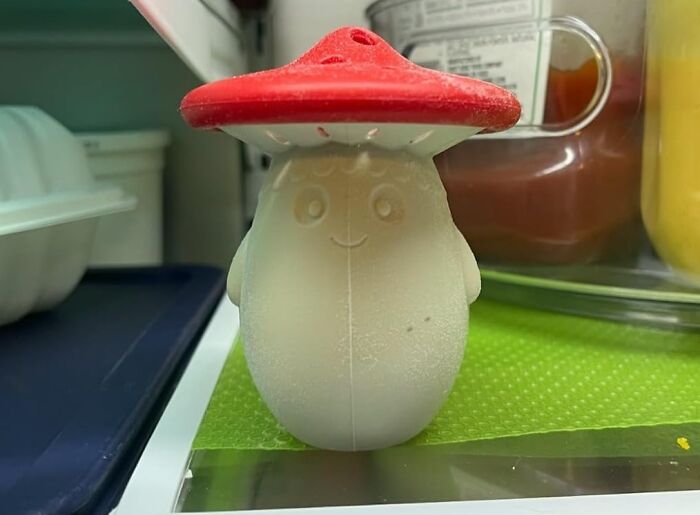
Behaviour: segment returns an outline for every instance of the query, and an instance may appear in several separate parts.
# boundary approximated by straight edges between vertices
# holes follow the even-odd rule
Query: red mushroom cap
[[[333,31],[297,60],[283,67],[226,79],[201,86],[187,94],[181,103],[181,112],[189,124],[198,128],[210,128],[233,125],[305,123],[386,123],[472,126],[492,131],[504,130],[514,125],[520,117],[520,104],[510,92],[495,85],[478,80],[423,68],[405,59],[376,34],[361,28],[345,27]]]

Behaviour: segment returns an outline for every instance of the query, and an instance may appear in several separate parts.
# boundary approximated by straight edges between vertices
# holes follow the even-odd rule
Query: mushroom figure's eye
[[[370,208],[375,217],[384,222],[391,223],[396,223],[403,219],[404,215],[404,205],[401,192],[394,186],[387,184],[382,184],[375,188],[370,196]]]
[[[297,195],[294,204],[294,214],[297,221],[301,224],[307,226],[315,225],[323,219],[328,209],[328,197],[325,191],[321,187],[315,186],[303,188]]]

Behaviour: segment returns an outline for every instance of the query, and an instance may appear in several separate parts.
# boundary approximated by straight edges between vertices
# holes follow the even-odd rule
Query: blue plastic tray
[[[30,316],[12,325],[0,328],[0,512],[16,515],[27,513],[54,514],[93,513],[106,508],[103,498],[116,498],[115,491],[129,473],[148,436],[174,376],[192,348],[223,292],[224,276],[220,270],[206,267],[165,268],[90,272],[70,298],[53,311]]]

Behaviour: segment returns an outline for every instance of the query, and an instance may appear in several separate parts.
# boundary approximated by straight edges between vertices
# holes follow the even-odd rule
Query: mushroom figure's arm
[[[459,249],[468,303],[474,302],[479,295],[481,290],[481,281],[480,272],[474,256],[469,246],[461,232],[455,226],[454,230],[455,236],[458,241],[458,245]]]
[[[245,262],[246,260],[247,248],[250,231],[249,231],[242,240],[235,254],[231,264],[227,280],[227,289],[229,298],[235,305],[240,306],[241,290],[241,286]]]

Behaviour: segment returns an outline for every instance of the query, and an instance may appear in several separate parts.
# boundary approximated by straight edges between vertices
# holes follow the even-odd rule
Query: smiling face
[[[425,205],[443,204],[444,193],[437,174],[432,173],[431,164],[410,155],[378,149],[373,147],[360,148],[337,145],[329,145],[315,149],[299,149],[291,152],[272,167],[270,179],[261,193],[261,207],[256,215],[256,226],[273,224],[282,239],[293,238],[317,252],[362,252],[370,248],[385,247],[389,242],[414,231],[429,230],[434,218],[449,216],[446,206],[437,213],[426,212]]]

